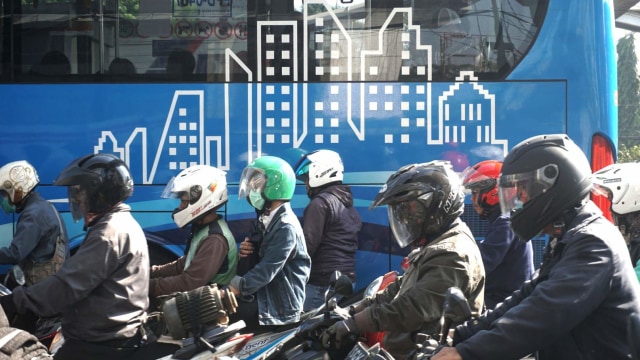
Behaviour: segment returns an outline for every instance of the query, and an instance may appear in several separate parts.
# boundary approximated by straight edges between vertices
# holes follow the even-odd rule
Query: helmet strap
[[[563,237],[561,236],[564,235],[565,229],[565,224],[564,220],[558,220],[552,224],[550,237],[557,238]]]

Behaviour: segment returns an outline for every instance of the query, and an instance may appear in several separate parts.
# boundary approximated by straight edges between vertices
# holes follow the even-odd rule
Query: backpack
[[[49,354],[46,347],[33,335],[28,332],[16,328],[8,327],[0,327],[0,360],[11,359],[38,360],[53,359],[53,356]]]

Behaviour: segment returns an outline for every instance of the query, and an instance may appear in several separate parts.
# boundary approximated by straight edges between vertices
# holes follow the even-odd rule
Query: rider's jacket
[[[40,266],[38,269],[42,270],[42,264],[52,263],[57,249],[62,261],[57,261],[53,268],[58,269],[60,264],[69,256],[67,232],[64,223],[54,207],[37,192],[33,192],[24,201],[24,205],[20,210],[15,233],[10,246],[0,248],[0,264],[18,264],[25,270],[27,277],[31,277],[31,273],[35,265]],[[48,274],[56,272],[52,270]],[[38,280],[44,277],[40,276]]]
[[[30,287],[17,287],[13,294],[18,312],[29,310],[40,316],[52,316],[61,313],[63,335],[68,338],[89,342],[100,342],[117,339],[131,338],[137,333],[148,306],[149,258],[146,239],[142,229],[130,213],[130,206],[121,203],[115,206],[91,222],[83,242],[75,254],[66,261],[57,273]]]
[[[273,215],[265,229],[259,251],[259,262],[242,277],[237,276],[232,279],[231,284],[234,288],[238,289],[242,295],[250,295],[255,294],[258,302],[259,320],[260,325],[282,325],[298,322],[303,309],[305,285],[309,277],[311,261],[307,251],[301,226],[288,201],[272,211]]]
[[[617,228],[605,218],[595,204],[588,202],[565,220],[566,232],[559,239],[551,241],[546,250],[542,265],[536,277],[522,286],[493,311],[457,327],[455,339],[456,348],[464,359],[518,359],[538,350],[538,359],[628,359],[629,349],[626,330],[628,319],[632,313],[640,313],[640,286],[633,270],[625,242]]]
[[[485,305],[491,310],[522,285],[525,281],[530,280],[534,271],[532,242],[522,242],[515,235],[510,227],[509,216],[501,214],[499,207],[489,214],[487,230],[484,239],[478,242],[486,273],[485,296]]]
[[[196,224],[192,225],[192,233],[187,243],[185,255],[170,263],[152,266],[150,285],[150,296],[168,295],[172,293],[192,290],[205,285],[215,283],[221,286],[227,285],[236,274],[238,258],[237,253],[237,247],[234,236],[229,229],[227,224],[221,217],[212,222],[204,225]]]
[[[309,283],[318,286],[328,286],[333,272],[338,269],[342,274],[350,276],[351,280],[355,282],[355,257],[358,247],[358,235],[362,226],[361,219],[356,209],[353,205],[353,198],[349,185],[335,184],[324,188],[312,198],[304,211],[303,218],[303,229],[308,252],[312,260],[312,265]]]
[[[367,312],[370,323],[375,324],[378,330],[386,332],[383,342],[385,348],[397,359],[407,359],[412,351],[416,348],[415,337],[416,333],[424,333],[435,337],[439,334],[444,297],[449,287],[458,287],[468,299],[472,311],[479,312],[483,309],[485,276],[481,255],[475,240],[466,224],[458,218],[449,229],[426,245],[413,250],[408,257],[409,267],[405,274],[374,298]]]

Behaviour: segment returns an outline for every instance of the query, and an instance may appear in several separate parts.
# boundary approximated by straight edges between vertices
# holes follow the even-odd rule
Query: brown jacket
[[[209,234],[200,244],[188,268],[185,271],[186,255],[185,255],[170,263],[162,265],[156,265],[152,267],[149,291],[150,295],[155,297],[172,293],[192,290],[205,285],[217,274],[227,257],[229,247],[227,241],[222,235],[216,234]]]

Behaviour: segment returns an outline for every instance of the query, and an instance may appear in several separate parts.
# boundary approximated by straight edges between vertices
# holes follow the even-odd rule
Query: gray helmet
[[[540,234],[546,226],[560,220],[565,212],[580,204],[590,193],[592,186],[592,179],[590,165],[583,151],[566,134],[537,135],[523,141],[514,147],[505,158],[499,180],[499,194],[502,212],[511,214],[511,228],[521,240],[528,240]]]
[[[415,241],[442,232],[464,212],[464,195],[459,176],[454,173],[451,162],[438,160],[426,163],[406,165],[391,175],[370,206],[372,208],[383,205],[388,205],[388,213],[390,225],[396,241],[401,247],[405,247]]]

